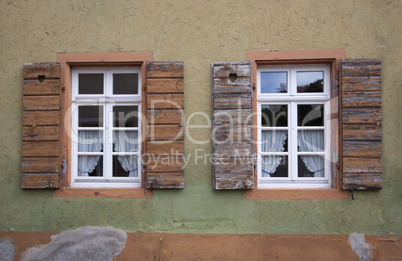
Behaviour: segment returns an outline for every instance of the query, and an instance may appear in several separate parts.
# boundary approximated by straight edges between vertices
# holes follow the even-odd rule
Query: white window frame
[[[141,69],[136,67],[113,67],[109,68],[101,67],[74,67],[72,70],[72,125],[71,174],[71,187],[82,187],[89,188],[93,187],[106,188],[137,188],[141,187],[141,175],[142,171],[141,156],[141,145],[140,141],[142,141],[141,130],[142,115],[141,110]],[[80,152],[78,152],[78,130],[85,130],[85,127],[78,127],[78,107],[81,105],[86,105],[103,106],[103,126],[98,129],[103,132],[103,152],[93,154],[103,155],[103,177],[78,177],[78,156]],[[113,152],[113,144],[112,139],[113,131],[120,129],[138,131],[138,151],[134,152]],[[103,73],[104,77],[104,89],[103,94],[78,94],[78,75],[81,73]],[[113,127],[113,106],[138,106],[138,127],[125,128]],[[137,156],[138,177],[113,177],[113,155],[132,155]],[[138,74],[138,94],[123,95],[119,94],[113,94],[113,73],[134,73]],[[80,153],[87,155],[88,153]]]
[[[257,71],[257,137],[258,154],[257,157],[258,188],[269,188],[288,189],[331,188],[331,174],[330,149],[331,145],[330,134],[331,133],[330,124],[330,65],[324,64],[310,65],[272,65],[258,66]],[[274,153],[263,153],[261,148],[262,140],[261,142],[262,130],[288,130],[288,152],[279,152],[274,155],[288,155],[288,177],[281,178],[279,177],[263,177],[261,164],[263,155],[271,155]],[[297,127],[297,104],[324,104],[324,127]],[[297,132],[302,129],[324,129],[324,152],[297,152]],[[324,75],[324,89],[322,93],[297,93],[296,73],[299,71],[323,71]],[[288,127],[262,127],[261,118],[263,105],[275,105],[278,104],[288,105]],[[298,155],[311,155],[319,155],[324,157],[324,177],[302,178],[298,178]],[[261,72],[287,72],[288,93],[261,93]]]

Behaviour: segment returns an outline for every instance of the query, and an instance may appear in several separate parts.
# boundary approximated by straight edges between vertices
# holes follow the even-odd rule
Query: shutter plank
[[[59,186],[59,173],[22,173],[21,178],[21,184],[22,188],[29,189],[45,189],[49,188],[51,189],[60,187]]]
[[[38,173],[42,172],[57,173],[59,168],[59,159],[57,158],[24,158],[22,161],[22,172],[25,173]]]
[[[212,99],[213,131],[212,129],[214,164],[213,162],[214,189],[218,190],[245,189],[254,189],[254,165],[252,157],[253,149],[252,103],[251,64],[250,62],[232,62],[230,63],[216,63],[212,64]]]
[[[184,89],[183,80],[184,68],[182,62],[147,62],[146,66],[147,84],[147,122],[148,120],[146,148],[147,159],[145,179],[144,181],[147,188],[156,189],[162,189],[183,188],[184,186],[184,119]]]
[[[342,106],[346,108],[347,107],[351,107],[355,108],[360,107],[381,107],[381,92],[344,92],[342,96]]]
[[[380,140],[381,142],[382,136],[382,129],[381,125],[344,125],[343,128],[343,140]]]
[[[59,138],[59,127],[57,126],[43,126],[35,127],[37,126],[31,127],[23,127],[23,130],[22,135],[23,141],[32,141],[39,140],[37,141],[58,140]]]
[[[149,94],[151,95],[147,95],[147,108],[150,109],[175,109],[184,108],[184,95],[182,94]]]
[[[36,125],[37,126],[41,125],[46,126],[54,125],[58,127],[60,119],[59,111],[23,111],[23,125],[26,126]]]
[[[184,89],[183,78],[174,79],[176,78],[168,79],[158,79],[160,78],[154,79],[150,78],[147,82],[147,93],[150,94],[156,94],[175,93],[179,93],[179,94],[183,93]]]
[[[147,154],[150,154],[156,156],[163,154],[175,156],[179,155],[184,153],[184,141],[157,141],[153,142],[148,140],[147,145]]]
[[[172,141],[179,140],[183,140],[184,138],[184,127],[183,127],[176,125],[148,125],[147,140],[151,141],[155,141],[172,140]]]
[[[148,110],[147,112],[147,116],[148,124],[152,124],[159,125],[167,124],[172,125],[172,124],[179,125],[183,125],[183,120],[184,118],[183,111],[179,110],[171,110],[165,109],[163,110]]]
[[[44,80],[42,83],[37,80],[25,80],[24,83],[23,91],[24,95],[57,95],[59,94],[60,82],[59,80],[49,79],[51,80]]]
[[[382,148],[381,141],[365,140],[363,141],[344,141],[343,144],[343,156],[354,157],[366,157],[381,158],[382,154]]]
[[[46,188],[58,188],[60,185],[60,166],[59,162],[60,150],[60,125],[60,77],[61,69],[59,63],[45,63],[41,64],[24,64],[23,104],[22,155],[22,163],[21,184],[22,188],[29,188],[33,189]]]
[[[59,96],[25,96],[23,102],[23,108],[25,111],[34,110],[32,111],[45,110],[58,110],[59,108]]]
[[[342,188],[354,190],[379,189],[382,187],[382,144],[381,140],[382,136],[381,119],[381,65],[380,60],[345,60],[341,62],[341,91],[342,101],[341,105],[342,113],[342,152],[341,156],[342,182]]]

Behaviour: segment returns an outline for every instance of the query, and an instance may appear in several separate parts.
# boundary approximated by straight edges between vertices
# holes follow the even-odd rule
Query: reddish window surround
[[[68,113],[68,109],[71,104],[71,67],[88,66],[140,66],[142,73],[142,79],[145,79],[145,62],[154,60],[151,52],[131,52],[129,53],[61,53],[57,55],[57,62],[61,63],[62,71],[62,96],[61,101],[62,107],[61,120],[61,142],[62,148],[61,153],[66,160],[66,164],[70,165],[71,142],[67,132],[71,130],[71,121]],[[56,191],[56,197],[101,198],[149,198],[153,195],[150,190],[143,188],[73,188],[69,187],[69,183],[71,176],[70,168],[66,173],[61,173],[61,189]],[[146,103],[142,102],[142,112],[146,113]],[[143,142],[142,146],[146,146]],[[146,126],[141,127],[146,128]]]
[[[276,50],[270,51],[251,51],[246,53],[246,61],[252,61],[252,73],[253,85],[256,86],[257,65],[276,64],[290,64],[295,63],[300,64],[325,63],[331,65],[331,85],[333,85],[333,80],[338,78],[338,64],[340,59],[346,59],[346,54],[344,49],[325,49],[321,50],[288,50],[280,51]],[[329,189],[258,189],[257,173],[255,173],[255,189],[246,191],[246,199],[344,199],[348,198],[348,192],[340,189],[339,179],[340,173],[335,164],[331,164],[331,171],[333,176],[336,172],[336,180],[332,179],[333,188]],[[330,129],[334,132],[330,135],[332,140],[336,154],[339,155],[339,136],[338,125]],[[337,111],[339,104],[338,99],[334,99],[331,103],[331,111]],[[331,86],[331,98],[339,97],[338,91],[334,92],[333,86]],[[253,108],[257,108],[257,92],[254,92]],[[254,128],[254,137],[257,137],[257,130]],[[258,121],[255,115],[254,120],[254,125]],[[336,113],[330,117],[338,118]]]

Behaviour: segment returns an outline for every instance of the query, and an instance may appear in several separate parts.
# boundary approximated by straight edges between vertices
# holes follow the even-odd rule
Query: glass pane
[[[79,106],[78,110],[79,114],[79,127],[102,127],[103,125],[103,106]]]
[[[324,105],[320,104],[322,105],[298,105],[298,126],[324,126]]]
[[[302,155],[304,156],[298,156],[298,177],[304,177],[308,178],[313,177],[324,177],[324,158],[320,156],[306,156]]]
[[[103,157],[101,156],[84,156],[80,155],[79,157],[78,155],[78,176],[81,177],[103,176]]]
[[[113,107],[114,117],[114,127],[138,127],[138,106],[115,106]]]
[[[78,134],[78,152],[102,152],[103,150],[103,141],[102,132],[98,131],[79,131]]]
[[[138,136],[138,132],[136,131],[115,131],[113,137],[113,151],[116,152],[128,152],[137,153],[138,151],[138,142],[139,144]]]
[[[287,93],[287,72],[262,72],[261,75],[261,93]]]
[[[324,130],[299,130],[298,133],[298,151],[305,152],[313,152],[324,151]]]
[[[138,158],[134,156],[113,156],[113,177],[138,177]]]
[[[79,94],[103,94],[103,88],[104,82],[103,84],[104,77],[102,73],[98,74],[79,74],[78,79],[79,77]]]
[[[113,74],[113,94],[138,94],[138,75],[136,72],[135,74],[131,73],[132,74]]]
[[[287,131],[262,131],[261,134],[261,151],[264,152],[286,152],[288,151],[287,146],[288,146],[287,141],[288,141],[287,136]]]
[[[324,73],[321,71],[317,71],[315,72],[297,72],[297,92],[300,93],[317,92],[323,92],[324,88],[323,87],[323,83]]]
[[[286,105],[263,105],[261,109],[261,117],[262,126],[265,127],[287,127],[288,125],[288,106]]]
[[[279,155],[272,155],[268,156],[263,156],[262,158],[261,167],[262,173],[262,177],[288,177],[288,158],[287,156]]]

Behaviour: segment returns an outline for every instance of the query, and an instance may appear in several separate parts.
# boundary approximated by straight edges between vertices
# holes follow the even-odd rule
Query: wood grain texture
[[[60,78],[61,68],[59,63],[37,63],[29,64],[31,63],[27,63],[25,64],[24,65],[24,79],[33,79],[37,80],[39,75],[40,76],[44,76],[46,80],[47,79],[58,79]]]
[[[151,78],[147,80],[147,94],[156,94],[177,93],[183,93],[184,89],[183,78],[177,78],[179,79],[174,78],[170,78],[166,79],[162,78],[162,79],[158,78],[152,79],[154,78]]]
[[[144,181],[147,188],[158,189],[184,188],[184,182],[184,116],[184,86],[183,81],[184,67],[182,62],[149,62],[146,64],[147,86],[147,99],[146,103],[147,109],[147,140],[146,145],[147,159],[145,179]]]
[[[52,158],[48,157],[44,158],[23,158],[22,163],[22,172],[25,173],[42,173],[40,172],[49,173],[57,173],[59,169],[59,159],[56,157]]]
[[[214,160],[213,164],[214,184],[214,189],[220,190],[227,189],[253,189],[254,185],[254,164],[251,157],[253,150],[253,132],[252,119],[253,91],[251,79],[251,62],[231,62],[227,63],[212,63],[212,70],[213,77],[212,82],[212,104],[213,126],[212,135]]]
[[[147,140],[150,141],[154,141],[173,140],[171,141],[180,140],[184,140],[184,126],[174,125],[148,125],[147,134]]]
[[[184,75],[184,69],[183,62],[146,62],[147,78],[159,78],[157,77],[168,78],[183,77]]]
[[[342,100],[341,104],[342,110],[342,161],[342,189],[378,189],[382,187],[382,180],[381,176],[382,172],[382,144],[381,140],[382,136],[381,119],[381,64],[380,60],[345,60],[341,62],[341,94]]]
[[[21,187],[25,189],[49,189],[58,188],[60,187],[59,174],[60,173],[22,173],[21,176]]]
[[[60,90],[60,81],[57,79],[50,79],[46,80],[46,78],[42,83],[38,80],[24,80],[23,90],[23,94],[26,95],[58,95]]]
[[[59,175],[60,169],[59,159],[60,151],[60,135],[59,131],[60,115],[60,75],[61,69],[59,63],[44,63],[42,64],[24,64],[24,71],[23,99],[22,160],[21,184],[22,188],[58,188],[60,185],[60,179]]]

